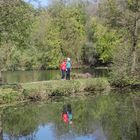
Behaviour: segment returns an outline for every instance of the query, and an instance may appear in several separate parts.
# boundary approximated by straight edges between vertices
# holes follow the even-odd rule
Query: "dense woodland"
[[[64,58],[69,57],[71,58],[73,67],[88,66],[111,66],[111,80],[115,83],[124,83],[139,79],[140,57],[140,0],[51,0],[47,7],[42,7],[34,8],[31,4],[27,3],[22,0],[0,0],[0,71],[9,70],[23,70],[46,69],[58,69],[60,63]]]

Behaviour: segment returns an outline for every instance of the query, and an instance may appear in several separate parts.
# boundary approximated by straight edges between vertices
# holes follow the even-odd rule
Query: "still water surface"
[[[118,94],[109,94],[105,95],[87,98],[74,98],[62,99],[54,102],[46,103],[32,103],[23,105],[19,105],[14,107],[9,107],[1,109],[0,118],[1,125],[2,129],[0,137],[1,140],[139,140],[140,132],[139,134],[140,126],[140,104],[139,99],[132,99],[129,95],[125,94],[126,95]],[[73,118],[71,123],[65,123],[62,118],[62,114],[63,106],[68,104],[72,106],[71,107]]]
[[[61,74],[60,70],[53,70],[37,71],[33,70],[35,71],[18,71],[10,72],[12,71],[7,72],[3,72],[2,77],[4,82],[6,83],[10,83],[27,82],[31,82],[40,81],[49,80],[60,79]],[[104,70],[100,69],[97,70],[93,69],[72,69],[72,73],[84,73],[88,72],[94,76],[95,77],[104,77],[108,75],[108,70],[102,69]]]

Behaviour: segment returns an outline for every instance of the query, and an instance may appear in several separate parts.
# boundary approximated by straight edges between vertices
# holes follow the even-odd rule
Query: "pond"
[[[2,78],[5,83],[16,83],[23,82],[21,83],[26,82],[33,82],[38,81],[51,80],[60,79],[60,74],[61,76],[60,70],[53,70],[37,71],[33,70],[35,71],[17,71],[11,72],[13,71],[3,72],[2,74]],[[88,72],[90,73],[96,77],[103,77],[108,75],[108,70],[106,69],[97,69],[99,70],[93,69],[74,69],[73,68],[72,73],[84,73]]]
[[[63,99],[63,98],[57,100],[52,102],[46,103],[34,103],[19,105],[17,106],[4,108],[0,110],[0,128],[2,128],[0,132],[0,140],[139,140],[140,136],[140,104],[139,99],[132,99],[129,95],[125,94],[109,94],[107,95],[103,95],[92,97],[80,97]],[[72,116],[71,120],[66,121],[62,112],[66,109],[68,109],[68,106]]]

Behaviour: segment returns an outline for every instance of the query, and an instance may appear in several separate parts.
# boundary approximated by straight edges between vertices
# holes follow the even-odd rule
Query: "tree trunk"
[[[0,84],[2,84],[2,73],[0,69]]]
[[[135,16],[133,29],[132,40],[132,62],[131,69],[131,73],[134,73],[136,68],[136,58],[137,60],[136,51],[138,43],[138,12],[136,9]],[[137,9],[138,4],[138,0],[136,0],[136,6],[135,4],[136,8]]]
[[[134,73],[135,72],[136,64],[136,57],[137,59],[136,54],[136,46],[133,45],[132,56],[132,62],[131,69],[131,73]]]

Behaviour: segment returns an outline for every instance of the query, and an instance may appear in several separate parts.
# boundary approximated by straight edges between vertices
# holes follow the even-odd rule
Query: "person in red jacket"
[[[64,58],[64,60],[60,65],[61,75],[62,73],[61,79],[65,79],[65,74],[66,76],[65,72],[66,74],[66,60]]]
[[[67,106],[65,104],[63,107],[62,115],[62,119],[67,125],[69,121],[69,120],[67,112]]]

